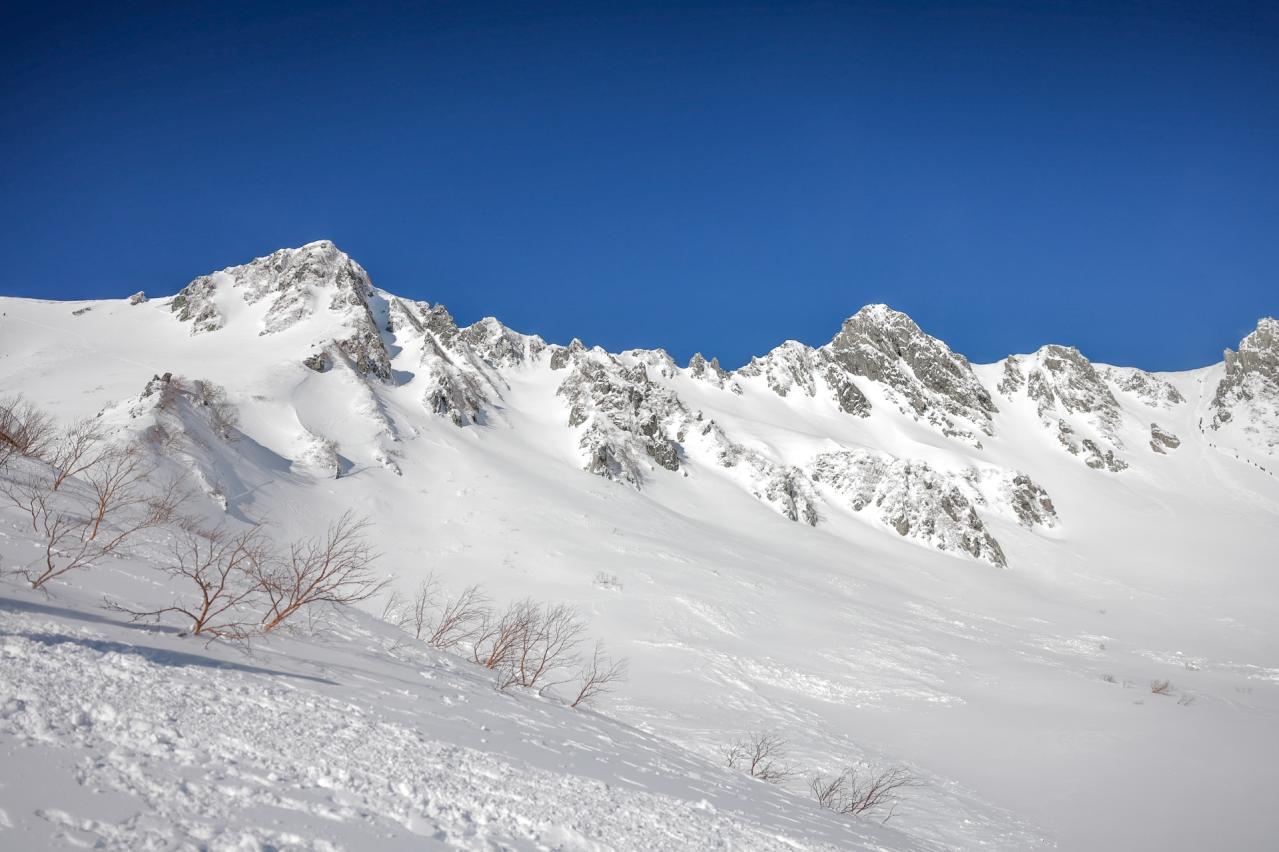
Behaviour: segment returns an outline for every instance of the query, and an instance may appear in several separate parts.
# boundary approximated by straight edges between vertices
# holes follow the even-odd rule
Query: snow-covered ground
[[[584,426],[573,427],[562,386],[578,361],[554,370],[555,353],[518,337],[524,357],[469,364],[436,328],[416,334],[385,291],[366,299],[393,374],[383,382],[333,345],[363,326],[322,287],[287,303],[245,299],[229,276],[215,276],[212,299],[222,327],[194,334],[166,300],[71,303],[0,299],[0,396],[15,390],[64,419],[100,414],[123,437],[164,421],[139,395],[161,373],[222,384],[240,417],[233,440],[217,441],[196,412],[167,425],[184,436],[166,463],[190,475],[209,516],[268,523],[281,538],[310,534],[350,507],[373,519],[381,573],[406,594],[431,571],[453,590],[477,581],[499,602],[526,596],[576,605],[613,652],[630,659],[630,679],[590,713],[567,709],[555,697],[496,691],[486,671],[413,642],[365,612],[339,611],[316,632],[255,641],[251,651],[175,636],[177,621],[145,629],[102,607],[102,597],[159,606],[172,594],[155,568],[162,541],[49,586],[47,597],[0,579],[0,847],[24,850],[100,842],[111,848],[408,848],[439,843],[475,848],[1269,849],[1279,828],[1269,800],[1279,785],[1279,488],[1270,421],[1260,415],[1212,428],[1224,365],[1134,380],[1120,369],[1073,365],[1044,350],[1017,362],[1058,382],[1049,414],[1033,383],[1007,383],[1008,362],[972,368],[997,410],[986,414],[970,395],[947,411],[930,384],[912,410],[892,380],[855,379],[871,415],[842,411],[820,366],[811,396],[800,381],[783,396],[772,387],[781,367],[709,381],[646,352],[615,356],[620,369],[646,364],[648,399],[681,447],[675,471],[644,457],[640,488],[585,472],[582,440],[611,402],[594,396]],[[908,767],[921,784],[906,791],[891,820],[837,818],[808,803],[804,777],[774,788],[722,768],[724,746],[753,729],[784,736],[795,767],[831,772],[848,763]],[[851,451],[883,458],[873,504],[859,509],[838,481],[812,474],[817,456]],[[968,553],[927,492],[958,488],[1007,563]],[[472,376],[483,414],[461,426],[424,402],[446,374]],[[1055,517],[1021,521],[1006,490],[1024,473],[1050,497]],[[32,543],[18,512],[0,508],[0,558],[6,566],[29,559]],[[620,453],[638,437],[613,421],[598,431]],[[817,526],[784,515],[809,492]],[[1176,448],[1152,450],[1150,424],[1179,437]],[[726,466],[710,420],[737,449]],[[315,352],[330,353],[321,372],[301,363]],[[793,467],[781,498],[767,486]],[[1127,467],[1106,470],[1106,450]],[[1172,694],[1150,693],[1165,678]]]

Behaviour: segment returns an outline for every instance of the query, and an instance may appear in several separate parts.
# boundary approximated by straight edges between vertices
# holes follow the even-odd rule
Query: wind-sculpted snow
[[[1226,350],[1224,354],[1225,371],[1216,389],[1212,402],[1213,414],[1211,426],[1216,431],[1239,431],[1246,443],[1268,455],[1274,455],[1279,444],[1279,319],[1265,318],[1259,321],[1257,328],[1241,341],[1237,351]]]

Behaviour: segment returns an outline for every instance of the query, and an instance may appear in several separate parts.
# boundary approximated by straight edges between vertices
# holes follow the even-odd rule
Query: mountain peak
[[[951,350],[944,342],[927,334],[907,315],[882,304],[872,304],[864,307],[844,322],[839,333],[823,349],[847,373],[883,383],[902,397],[903,409],[938,425],[948,434],[963,434],[965,430],[955,425],[950,416],[962,416],[989,434],[989,417],[996,409],[987,391],[973,373],[967,359]]]

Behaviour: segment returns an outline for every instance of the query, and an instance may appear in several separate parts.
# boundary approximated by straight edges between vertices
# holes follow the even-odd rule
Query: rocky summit
[[[330,241],[317,241],[126,298],[73,302],[0,298],[0,417],[40,410],[66,427],[45,461],[0,456],[0,685],[16,683],[13,701],[0,694],[0,761],[48,772],[50,790],[105,789],[108,798],[71,795],[56,810],[23,804],[25,787],[0,785],[0,847],[18,846],[36,825],[76,845],[140,848],[409,848],[435,842],[445,813],[458,846],[565,848],[922,849],[1178,848],[1185,812],[1264,814],[1279,754],[1273,555],[1279,547],[1279,323],[1265,318],[1217,363],[1178,373],[1101,363],[1065,340],[976,364],[904,313],[876,304],[831,317],[827,341],[783,341],[739,365],[703,350],[685,361],[660,348],[602,349],[587,328],[558,341],[449,309],[428,281],[388,289]],[[200,600],[173,545],[184,538],[207,557],[228,534],[256,530],[281,544],[266,574],[250,546],[255,596],[277,594],[277,576],[307,562],[343,517],[367,519],[367,547],[353,551],[385,590],[353,607],[327,607],[243,650],[190,636],[174,607]],[[570,681],[525,692],[475,662],[473,640],[431,648],[429,623],[470,608],[491,634],[534,611],[588,626],[571,671],[625,657],[630,678],[590,713],[571,707]],[[79,511],[131,470],[147,472],[122,497],[146,524],[170,485],[185,497],[171,529],[141,528],[138,547],[72,573],[45,594],[11,578],[83,545],[32,482],[93,444],[102,435],[111,470],[70,476],[52,498]],[[869,819],[832,813],[809,800],[813,774],[862,784],[849,768],[910,774],[899,802]],[[772,786],[725,766],[725,753],[753,731],[777,732],[800,775]],[[1215,827],[1182,848],[1264,848],[1273,831],[1222,838]],[[210,836],[191,797],[250,827]],[[769,819],[767,832],[741,831],[745,803]],[[255,713],[239,747],[227,738],[246,706]],[[528,826],[530,834],[474,834],[479,824]],[[611,829],[572,822],[584,800]],[[154,833],[156,812],[189,826],[179,834]],[[424,751],[423,730],[453,745]],[[214,781],[193,783],[191,754]],[[279,815],[308,814],[305,833]],[[142,798],[117,811],[120,789]],[[119,770],[141,754],[146,772]]]
[[[1000,541],[999,517],[1029,532],[1072,523],[1055,511],[1051,476],[1043,483],[1008,456],[1004,444],[1034,445],[1037,458],[1063,452],[1099,475],[1123,475],[1135,466],[1146,468],[1183,445],[1186,428],[1172,426],[1196,406],[1191,393],[1208,399],[1208,433],[1230,432],[1264,467],[1279,439],[1279,323],[1265,318],[1211,376],[1192,382],[1128,367],[1095,364],[1076,348],[1054,344],[978,368],[902,313],[883,305],[865,306],[847,318],[829,343],[816,347],[790,340],[734,370],[698,353],[682,368],[664,350],[603,351],[575,339],[563,345],[514,331],[491,316],[461,327],[444,305],[399,297],[375,286],[361,265],[324,239],[198,277],[167,299],[129,299],[140,311],[154,305],[191,335],[251,352],[278,338],[292,357],[269,369],[310,371],[318,382],[340,382],[365,423],[359,447],[322,426],[300,424],[286,463],[301,471],[339,474],[357,468],[360,454],[400,475],[403,435],[421,431],[392,412],[387,393],[407,393],[425,413],[465,429],[511,429],[531,386],[545,386],[546,421],[563,433],[564,457],[585,472],[641,491],[660,484],[696,492],[706,477],[721,477],[785,519],[810,527],[843,526],[848,519],[946,553],[1004,568],[1016,561]],[[745,405],[769,422],[802,430],[818,443],[776,439],[754,419],[724,414]],[[210,462],[201,472],[210,494],[235,492]],[[934,434],[925,445],[883,435]],[[182,380],[191,388],[206,380],[195,366]],[[226,397],[236,399],[236,387],[227,381]],[[818,414],[829,427],[808,425]]]

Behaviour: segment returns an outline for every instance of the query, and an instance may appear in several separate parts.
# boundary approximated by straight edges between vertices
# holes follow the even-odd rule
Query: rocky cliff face
[[[943,434],[979,444],[976,433],[992,434],[991,416],[997,410],[989,393],[974,374],[967,360],[951,351],[945,344],[923,332],[910,318],[883,305],[867,306],[845,321],[839,333],[825,346],[815,349],[790,340],[735,372],[745,378],[763,377],[767,386],[781,397],[796,392],[812,397],[822,394],[834,399],[843,412],[864,418],[872,413],[872,405],[863,390],[862,383],[877,382],[884,396],[904,414],[938,428]]]
[[[1112,388],[1132,394],[1144,404],[1150,407],[1171,410],[1185,402],[1183,395],[1171,383],[1148,372],[1135,368],[1111,367],[1097,367],[1098,372]]]
[[[937,427],[945,434],[955,437],[973,438],[969,425],[988,435],[992,434],[989,418],[997,409],[988,391],[975,376],[967,359],[954,353],[942,342],[926,334],[906,315],[882,305],[872,305],[864,308],[844,322],[840,332],[823,349],[834,365],[850,376],[862,377],[880,383],[902,411]]]
[[[1073,455],[1080,456],[1089,467],[1115,472],[1125,469],[1129,465],[1117,454],[1123,445],[1118,433],[1122,417],[1120,405],[1100,372],[1076,348],[1049,344],[1025,359],[1012,356],[1005,360],[1002,377],[998,385],[999,392],[1011,398],[1021,394],[1034,401],[1042,423],[1055,434],[1062,447]]]
[[[367,435],[348,444],[378,448],[374,462],[399,473],[399,435],[384,394],[416,395],[425,410],[460,427],[509,425],[514,377],[544,376],[532,384],[555,391],[549,404],[561,407],[564,427],[574,431],[583,470],[637,488],[668,473],[722,476],[799,526],[820,526],[846,510],[926,546],[1003,567],[1008,554],[993,532],[1013,524],[1035,531],[1060,524],[1052,497],[1026,474],[986,463],[982,441],[1020,421],[1002,416],[992,391],[1012,410],[1032,410],[1062,449],[1096,470],[1118,472],[1137,462],[1134,450],[1169,456],[1183,439],[1159,423],[1177,422],[1186,399],[1169,380],[1142,370],[1094,364],[1073,347],[1053,345],[1003,361],[989,389],[966,359],[923,331],[910,317],[882,305],[869,305],[847,319],[830,342],[817,348],[790,340],[733,372],[698,353],[682,368],[662,349],[635,349],[615,354],[573,340],[564,346],[513,331],[491,317],[461,328],[443,305],[403,299],[375,289],[363,268],[325,240],[195,279],[168,303],[171,311],[197,335],[213,334],[247,314],[265,337],[304,327],[314,337],[305,365],[321,373],[336,372],[358,397],[353,408],[368,414]],[[1212,400],[1212,430],[1239,430],[1269,453],[1279,444],[1279,322],[1265,319],[1235,352],[1227,351],[1224,374]],[[846,435],[883,433],[876,416],[900,426],[900,415],[936,430],[928,461],[838,443],[847,438],[816,434],[779,442],[768,437],[778,427],[776,403],[755,423],[760,394],[789,402],[812,399],[848,416]],[[316,433],[302,436],[308,468],[335,476],[351,466],[335,443]],[[681,393],[719,416],[719,390],[726,404],[721,422],[688,405]],[[953,440],[955,465],[938,464],[935,450]]]
[[[343,330],[334,340],[339,350],[359,373],[392,382],[391,359],[368,304],[375,293],[366,271],[329,241],[318,241],[296,249],[283,249],[240,266],[231,267],[193,280],[170,301],[170,309],[180,321],[192,323],[192,334],[215,332],[224,326],[226,319],[218,302],[229,289],[250,305],[267,303],[259,334],[270,335],[289,329],[321,310],[329,311],[342,322]]]
[[[691,416],[679,398],[670,390],[652,381],[644,363],[627,364],[601,350],[580,350],[570,354],[564,369],[569,371],[556,392],[568,406],[567,425],[581,430],[579,445],[584,455],[584,468],[590,472],[638,487],[642,485],[653,465],[672,471],[681,470],[681,443]]]
[[[1218,431],[1228,427],[1240,431],[1250,444],[1268,454],[1274,454],[1279,446],[1279,319],[1265,318],[1258,323],[1257,328],[1241,341],[1237,351],[1227,349],[1224,354],[1225,370],[1213,396],[1211,428]]]
[[[866,512],[902,536],[912,538],[942,551],[958,551],[1002,568],[1008,564],[1003,550],[978,512],[978,507],[1010,516],[1027,528],[1057,526],[1056,511],[1047,493],[1025,474],[989,469],[966,468],[959,472],[941,471],[923,461],[898,458],[882,453],[859,449],[821,453],[808,468],[813,480],[834,490],[856,513]]]

